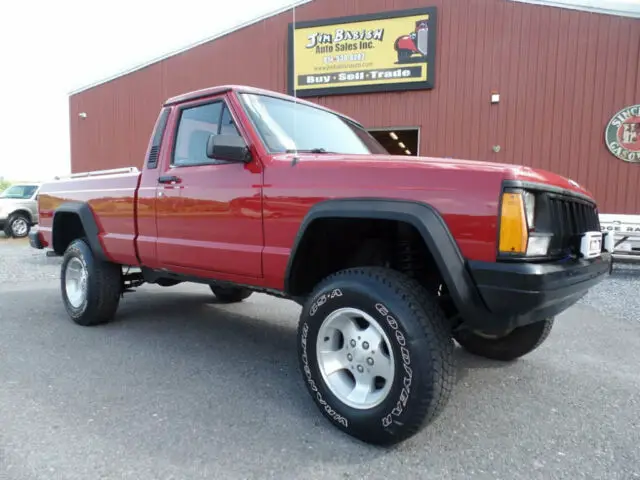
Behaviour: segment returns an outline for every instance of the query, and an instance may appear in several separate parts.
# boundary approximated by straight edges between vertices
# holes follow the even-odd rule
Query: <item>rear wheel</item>
[[[467,351],[478,356],[494,360],[509,361],[514,360],[531,352],[540,346],[546,340],[550,333],[554,322],[554,316],[544,320],[516,328],[501,336],[492,336],[468,330],[462,330],[454,333],[455,340]]]
[[[65,251],[61,268],[61,288],[63,301],[68,314],[76,324],[84,326],[92,326],[101,324],[111,321],[116,313],[122,291],[122,273],[120,265],[115,264],[97,259],[85,240],[77,239],[72,242]]]
[[[446,327],[446,321],[435,300],[418,284],[404,275],[384,268],[369,267],[344,270],[329,277],[318,285],[303,307],[298,332],[298,355],[306,386],[314,401],[324,415],[336,426],[347,433],[368,443],[390,445],[410,437],[435,418],[447,403],[454,383],[453,345]]]
[[[218,300],[223,303],[235,303],[240,302],[248,298],[252,293],[252,291],[248,289],[239,287],[231,287],[215,285],[210,285],[211,290],[215,295]]]
[[[27,236],[29,232],[30,228],[30,221],[25,215],[21,214],[14,214],[9,217],[5,226],[5,232],[6,236],[10,237],[19,238],[23,238]]]

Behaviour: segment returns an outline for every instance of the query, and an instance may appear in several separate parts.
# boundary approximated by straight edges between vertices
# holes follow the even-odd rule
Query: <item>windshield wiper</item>
[[[291,153],[317,153],[315,154],[324,153],[332,153],[323,148],[313,148],[311,149],[296,149],[298,150],[292,149],[288,149],[287,148],[286,153],[290,154]]]

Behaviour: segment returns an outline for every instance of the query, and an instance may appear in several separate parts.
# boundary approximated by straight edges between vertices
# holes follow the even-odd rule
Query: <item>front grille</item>
[[[553,238],[550,247],[550,255],[555,256],[569,254],[575,254],[579,250],[580,238],[581,234],[590,231],[600,231],[600,224],[596,206],[586,200],[552,194],[547,194],[550,218],[550,224],[552,227]]]

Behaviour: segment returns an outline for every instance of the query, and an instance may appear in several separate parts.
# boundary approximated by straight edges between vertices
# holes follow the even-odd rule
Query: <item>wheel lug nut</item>
[[[362,345],[363,349],[365,349],[365,350],[369,348],[369,343],[365,341]]]
[[[353,348],[354,347],[356,346],[356,342],[353,338],[350,342],[350,344]]]
[[[353,360],[353,356],[350,354],[348,354],[347,357],[348,360],[351,361]]]
[[[367,364],[369,365],[373,365],[374,363],[374,362],[373,358],[369,357],[368,359],[367,357]]]
[[[364,369],[362,365],[358,365],[357,368],[358,372],[362,373],[364,370]]]

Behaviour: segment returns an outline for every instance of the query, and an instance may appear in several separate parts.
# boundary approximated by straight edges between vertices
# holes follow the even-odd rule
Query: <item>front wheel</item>
[[[6,224],[5,229],[5,233],[7,237],[22,238],[26,237],[30,230],[30,223],[29,219],[25,216],[21,214],[12,214],[9,218]]]
[[[306,386],[314,401],[324,415],[336,426],[350,435],[369,443],[384,445],[395,444],[413,435],[435,418],[447,403],[454,383],[453,345],[446,327],[446,320],[436,302],[420,285],[400,273],[382,268],[368,267],[344,270],[329,277],[316,288],[303,307],[298,330],[298,355]]]
[[[504,361],[511,361],[530,353],[541,345],[546,340],[550,333],[555,319],[552,317],[541,321],[515,328],[503,336],[492,336],[477,332],[462,329],[454,334],[455,340],[467,351],[478,356],[490,359]]]
[[[63,301],[68,314],[76,324],[84,326],[92,326],[102,324],[112,320],[117,309],[122,291],[122,273],[120,265],[115,264],[97,259],[85,240],[77,239],[72,242],[65,251],[61,267],[61,288]]]

